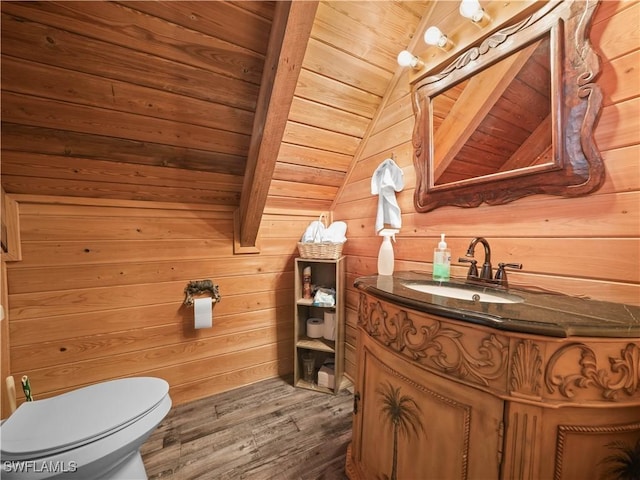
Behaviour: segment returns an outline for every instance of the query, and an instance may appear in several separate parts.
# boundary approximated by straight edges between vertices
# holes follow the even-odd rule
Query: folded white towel
[[[346,237],[347,223],[340,221],[334,222],[322,232],[321,239],[322,242],[340,243],[346,242]]]
[[[306,243],[319,243],[323,242],[340,243],[346,242],[346,234],[347,224],[341,221],[337,221],[326,227],[322,221],[312,221],[305,231],[301,239],[301,242]]]
[[[321,242],[326,226],[320,221],[312,221],[305,231],[301,239],[302,243],[317,243]]]
[[[379,195],[378,206],[375,227],[376,233],[385,227],[385,223],[393,228],[398,229],[401,227],[401,212],[394,193],[401,191],[404,187],[403,172],[392,159],[386,159],[375,170],[371,180],[371,193]]]

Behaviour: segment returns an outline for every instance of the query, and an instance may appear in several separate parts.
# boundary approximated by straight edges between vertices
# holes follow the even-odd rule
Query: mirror
[[[432,151],[433,178],[430,182],[430,187],[452,184],[485,177],[499,178],[511,175],[513,171],[524,171],[531,166],[544,165],[553,168],[550,54],[550,35],[544,37],[457,84],[433,95],[430,108],[433,133]]]
[[[528,18],[502,29],[485,39],[481,44],[466,51],[440,72],[420,79],[413,85],[413,105],[416,118],[413,140],[417,180],[414,201],[417,212],[425,212],[444,205],[475,207],[482,203],[501,204],[529,195],[541,193],[569,196],[583,195],[595,191],[604,181],[604,166],[593,141],[593,127],[603,101],[597,84],[591,83],[598,71],[598,60],[588,41],[588,24],[598,2],[552,1]]]

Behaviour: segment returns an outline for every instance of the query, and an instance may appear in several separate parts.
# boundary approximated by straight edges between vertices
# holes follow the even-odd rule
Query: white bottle
[[[378,275],[392,275],[394,270],[394,254],[393,247],[391,241],[392,236],[395,242],[395,234],[390,234],[386,235],[383,235],[383,241],[380,247],[379,251],[377,267],[378,271]]]
[[[438,245],[434,250],[433,269],[433,279],[439,281],[448,281],[450,278],[450,265],[451,251],[449,250],[445,241],[445,234],[441,233],[441,240]]]

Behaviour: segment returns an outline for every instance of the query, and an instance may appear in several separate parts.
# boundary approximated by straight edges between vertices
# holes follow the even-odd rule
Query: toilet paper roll
[[[328,340],[335,340],[335,330],[336,324],[335,326],[336,312],[324,312],[324,322],[323,337]]]
[[[194,301],[194,325],[196,329],[208,328],[212,327],[213,317],[212,312],[212,308],[213,302],[211,297],[204,298],[196,298]]]
[[[308,337],[313,338],[322,338],[324,331],[324,321],[319,318],[309,318],[307,321],[306,332]]]

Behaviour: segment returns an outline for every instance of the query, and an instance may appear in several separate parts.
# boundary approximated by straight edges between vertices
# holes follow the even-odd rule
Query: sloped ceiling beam
[[[256,240],[280,146],[284,133],[297,81],[318,6],[318,1],[277,1],[256,109],[252,135],[245,172],[239,210],[236,212],[234,249],[235,253],[257,253]]]

